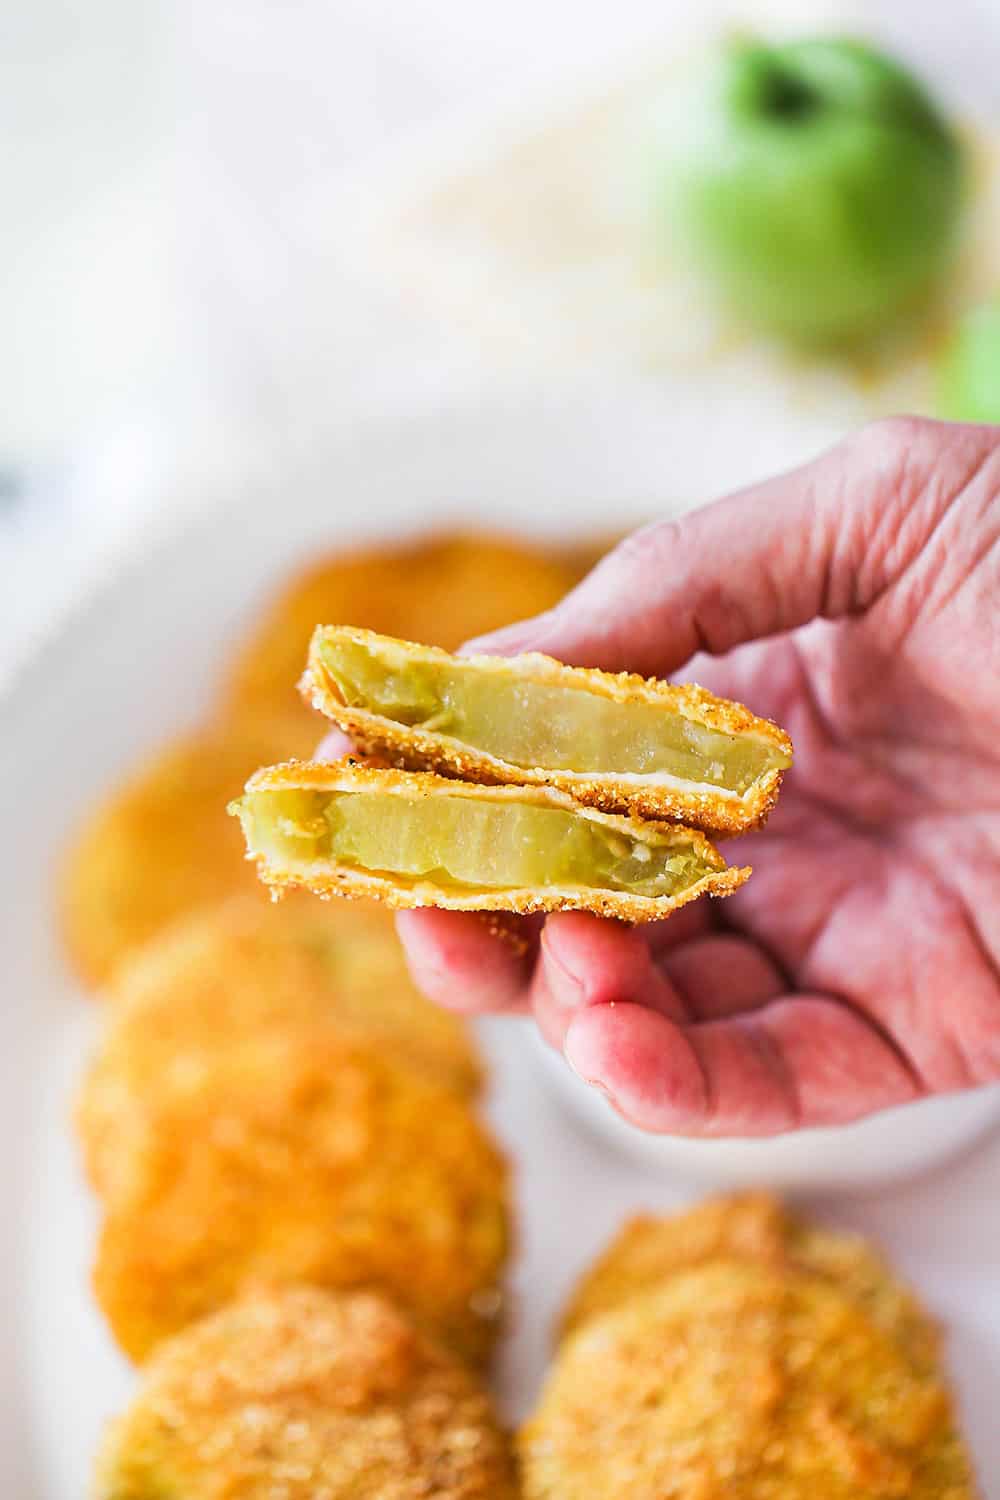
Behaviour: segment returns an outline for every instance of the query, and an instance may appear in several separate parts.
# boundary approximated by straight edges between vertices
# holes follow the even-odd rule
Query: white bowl
[[[838,1191],[851,1194],[884,1186],[895,1186],[947,1162],[972,1147],[1000,1122],[1000,1085],[920,1101],[879,1113],[846,1126],[806,1129],[777,1136],[749,1139],[726,1138],[707,1140],[642,1132],[618,1115],[599,1092],[582,1081],[536,1031],[534,1049],[545,1078],[566,1107],[587,1129],[621,1152],[669,1176],[721,1190],[758,1186],[786,1189]]]

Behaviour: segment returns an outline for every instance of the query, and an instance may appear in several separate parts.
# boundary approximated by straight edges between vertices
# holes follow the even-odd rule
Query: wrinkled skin
[[[813,463],[682,519],[647,528],[618,547],[552,612],[474,643],[479,651],[542,650],[570,663],[691,678],[778,721],[792,736],[797,756],[770,824],[728,851],[756,867],[750,883],[724,904],[704,902],[659,926],[633,931],[575,912],[525,926],[526,954],[466,914],[432,911],[403,913],[398,923],[417,981],[440,1004],[468,1011],[533,1011],[547,1039],[629,1119],[647,1131],[713,1135],[759,1135],[850,1120],[893,1104],[1000,1079],[1000,428],[956,426],[899,418],[864,429]]]

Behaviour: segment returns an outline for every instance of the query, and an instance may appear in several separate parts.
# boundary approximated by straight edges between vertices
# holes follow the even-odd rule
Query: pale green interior
[[[556,686],[484,669],[468,662],[412,659],[396,642],[362,643],[331,632],[320,641],[319,656],[347,705],[377,714],[393,723],[446,735],[465,745],[516,766],[582,774],[651,777],[660,774],[742,795],[769,769],[788,766],[788,755],[767,741],[748,734],[736,736],[708,729],[663,706],[641,702],[618,703],[578,687]]]
[[[461,890],[580,887],[654,897],[678,894],[717,868],[684,830],[652,834],[647,842],[589,819],[580,813],[505,798],[473,799],[443,794],[420,798],[369,790],[355,792],[284,789],[251,791],[239,805],[251,852],[264,854],[294,873],[304,874],[322,860],[365,872],[392,876],[405,881],[429,881],[445,889]]]

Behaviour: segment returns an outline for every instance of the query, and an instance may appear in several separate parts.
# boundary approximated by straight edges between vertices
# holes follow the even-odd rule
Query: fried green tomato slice
[[[515,1500],[511,1458],[485,1391],[462,1363],[423,1335],[391,1303],[371,1294],[331,1294],[309,1287],[263,1288],[168,1340],[147,1367],[131,1407],[109,1426],[99,1455],[91,1495],[98,1500],[296,1500]]]
[[[784,1268],[718,1260],[677,1275],[658,1288],[587,1322],[563,1344],[534,1414],[519,1436],[524,1500],[592,1500],[593,1496],[627,1496],[632,1500],[851,1500],[972,1500],[974,1488],[967,1452],[956,1428],[949,1393],[939,1373],[916,1369],[890,1335],[832,1283]]]
[[[485,1360],[497,1335],[501,1302],[500,1284],[509,1242],[507,1173],[501,1156],[465,1100],[364,1046],[329,1031],[321,1037],[265,1038],[218,1059],[192,1086],[158,1102],[146,1115],[131,1151],[127,1181],[111,1202],[98,1240],[94,1290],[122,1350],[141,1363],[164,1338],[223,1306],[260,1277],[283,1282],[303,1281],[333,1289],[384,1290],[452,1348],[474,1363]]]
[[[932,1369],[941,1355],[939,1327],[910,1290],[900,1283],[878,1252],[860,1235],[813,1224],[789,1212],[777,1198],[767,1192],[749,1192],[707,1200],[688,1210],[669,1217],[638,1216],[627,1223],[577,1285],[561,1318],[560,1333],[564,1338],[594,1318],[658,1287],[679,1273],[716,1260],[734,1260],[799,1271],[828,1280],[866,1312],[875,1324],[896,1339],[917,1368]]]
[[[274,755],[311,755],[319,737],[316,718],[295,694],[313,629],[320,620],[348,620],[377,631],[425,640],[453,651],[468,638],[552,608],[579,580],[594,559],[592,550],[558,551],[512,537],[458,533],[420,538],[394,546],[330,553],[291,577],[264,610],[233,664],[224,705],[225,723],[282,722],[283,748]]]
[[[323,908],[306,897],[275,903],[241,897],[189,918],[152,943],[118,973],[111,990],[108,1020],[77,1098],[76,1121],[90,1181],[103,1198],[115,1197],[128,1186],[133,1152],[141,1146],[146,1119],[160,1102],[198,1087],[226,1055],[270,1037],[304,1039],[332,1027],[378,1048],[387,1056],[468,1097],[477,1092],[483,1072],[470,1033],[462,1021],[428,1002],[412,985],[388,912],[370,902]]]
[[[555,786],[604,811],[680,820],[712,831],[739,832],[759,824],[774,804],[784,770],[791,764],[791,744],[784,732],[739,704],[719,699],[697,687],[567,666],[543,655],[456,657],[438,649],[346,627],[318,627],[313,637],[302,690],[311,703],[365,748],[411,769],[434,770],[477,781]]]
[[[241,841],[224,813],[226,802],[239,793],[252,770],[273,753],[273,742],[263,737],[228,736],[205,731],[172,743],[135,768],[91,814],[75,840],[64,863],[59,893],[62,934],[73,967],[88,984],[101,987],[130,955],[177,920],[240,891],[257,894],[243,859]]]
[[[633,921],[655,920],[703,894],[726,895],[748,877],[750,871],[730,868],[699,830],[610,815],[580,805],[553,787],[482,787],[424,773],[405,773],[342,762],[334,764],[293,763],[257,772],[233,809],[242,821],[249,856],[256,860],[263,881],[275,887],[301,885],[320,894],[368,895],[398,907],[435,906],[457,909],[526,912],[576,908]]]

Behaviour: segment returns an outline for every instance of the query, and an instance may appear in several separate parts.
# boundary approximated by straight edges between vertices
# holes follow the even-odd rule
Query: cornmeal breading
[[[971,1500],[974,1490],[968,1457],[955,1426],[949,1394],[939,1375],[914,1366],[894,1339],[854,1301],[829,1281],[784,1268],[717,1260],[671,1277],[654,1291],[639,1294],[583,1324],[562,1346],[536,1410],[519,1437],[524,1500],[591,1500],[595,1496],[628,1496],[630,1500],[894,1500]]]
[[[510,1454],[484,1391],[462,1363],[420,1334],[398,1310],[380,1297],[363,1294],[330,1294],[307,1287],[265,1288],[191,1327],[163,1345],[144,1372],[140,1389],[128,1411],[109,1427],[98,1462],[92,1496],[103,1500],[321,1500],[515,1500]]]
[[[464,1357],[481,1362],[489,1353],[499,1326],[500,1284],[509,1242],[507,1181],[504,1162],[465,1101],[363,1045],[331,1033],[294,1039],[262,1038],[205,1068],[195,1085],[161,1101],[145,1118],[130,1155],[128,1179],[120,1182],[101,1231],[94,1275],[95,1293],[123,1350],[141,1362],[163,1339],[236,1297],[254,1280],[303,1281],[331,1288],[383,1289]]]
[[[305,1039],[332,1027],[379,1049],[385,1055],[467,1096],[477,1092],[483,1074],[471,1036],[462,1021],[428,1002],[412,984],[389,915],[371,902],[322,907],[305,897],[274,903],[241,897],[188,919],[151,944],[120,971],[112,987],[110,1014],[77,1100],[76,1121],[92,1186],[105,1197],[112,1199],[131,1178],[130,1154],[141,1145],[146,1118],[164,1101],[200,1085],[224,1057],[268,1037]]]
[[[784,771],[792,761],[788,735],[741,705],[712,695],[698,687],[568,666],[543,655],[454,657],[440,650],[350,627],[318,627],[313,636],[302,690],[309,703],[350,735],[358,747],[410,770],[432,770],[474,782],[556,786],[584,803],[606,811],[677,820],[712,831],[736,833],[760,824],[775,803]]]
[[[322,895],[373,896],[391,906],[529,912],[580,909],[635,922],[659,919],[700,895],[726,895],[745,881],[750,870],[729,868],[712,844],[697,830],[610,815],[580,805],[555,787],[486,787],[425,774],[379,769],[346,761],[331,764],[293,763],[258,771],[234,808],[243,823],[249,855],[256,860],[261,878],[277,890],[298,885]]]
[[[63,936],[74,967],[90,985],[106,984],[125,959],[176,920],[242,890],[255,897],[254,884],[241,857],[241,841],[225,815],[226,803],[239,792],[249,774],[274,748],[270,739],[204,732],[177,741],[144,762],[98,806],[72,845],[63,870],[60,899]]]
[[[923,1369],[933,1368],[940,1355],[940,1334],[936,1323],[870,1244],[860,1235],[812,1224],[788,1211],[776,1197],[766,1192],[751,1192],[708,1200],[670,1217],[639,1216],[627,1223],[577,1285],[561,1318],[560,1331],[564,1338],[593,1319],[662,1284],[679,1273],[721,1259],[794,1270],[827,1279],[860,1306],[878,1326],[896,1338],[914,1364]]]

